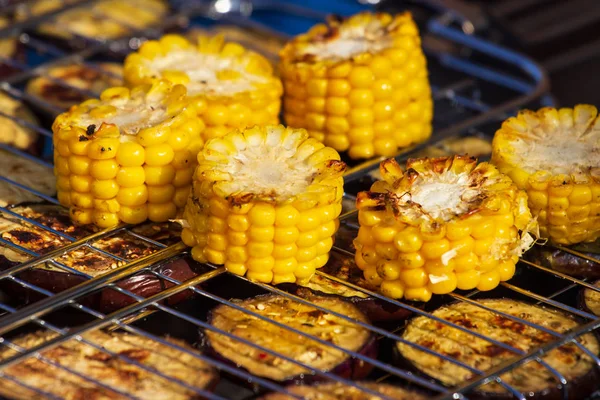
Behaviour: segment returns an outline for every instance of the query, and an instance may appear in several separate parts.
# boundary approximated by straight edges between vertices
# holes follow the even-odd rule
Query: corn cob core
[[[541,237],[548,238],[555,243],[567,245],[583,242],[593,242],[600,236],[600,123],[596,107],[589,105],[579,105],[573,108],[543,108],[536,112],[526,110],[519,113],[517,117],[509,118],[496,133],[493,142],[492,162],[504,173],[511,177],[519,188],[527,191],[530,209],[539,222]]]
[[[384,180],[374,183],[370,191],[358,193],[357,204],[360,229],[355,241],[357,265],[363,270],[365,279],[374,285],[379,286],[382,293],[389,297],[423,301],[428,301],[433,294],[445,294],[457,289],[469,289],[490,290],[513,276],[518,256],[534,242],[527,231],[535,225],[527,205],[526,195],[492,165],[485,163],[478,164],[475,158],[463,156],[408,160],[406,174],[394,159],[385,160],[379,167]]]
[[[192,255],[197,261],[225,265],[228,271],[261,282],[278,283],[309,279],[317,269],[326,264],[338,223],[343,193],[343,173],[346,167],[336,151],[309,137],[305,130],[286,128],[281,125],[249,128],[243,131],[233,131],[223,137],[210,140],[198,155],[199,164],[194,176],[193,190],[185,208],[182,238],[185,244],[193,246]]]
[[[54,160],[58,199],[63,206],[70,207],[70,216],[76,224],[95,224],[101,227],[115,226],[120,222],[135,224],[148,219],[159,222],[176,217],[178,210],[182,211],[189,194],[197,153],[204,143],[199,134],[200,127],[195,116],[195,110],[187,98],[185,86],[171,84],[164,80],[131,89],[120,87],[109,88],[101,94],[100,99],[89,100],[58,116],[53,125]]]
[[[201,135],[205,140],[222,136],[231,130],[256,125],[277,124],[280,110],[282,88],[281,81],[273,75],[272,67],[268,60],[236,43],[226,43],[222,36],[200,36],[196,45],[179,35],[167,35],[156,41],[148,41],[141,46],[138,52],[128,56],[125,62],[125,77],[127,84],[134,85],[150,82],[159,77],[187,86],[189,96],[195,96],[199,104],[197,108],[203,127]]]
[[[281,73],[284,84],[284,117],[289,126],[306,128],[311,136],[340,151],[346,151],[352,159],[369,158],[375,155],[390,156],[396,154],[399,148],[424,141],[431,135],[432,103],[425,58],[420,45],[420,39],[416,25],[409,13],[395,15],[362,13],[345,20],[329,18],[328,25],[320,24],[313,27],[308,33],[300,35],[285,46],[281,53]]]

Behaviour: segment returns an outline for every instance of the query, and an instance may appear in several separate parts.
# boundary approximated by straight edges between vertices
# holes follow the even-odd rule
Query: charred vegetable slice
[[[0,150],[0,157],[2,160],[2,174],[7,178],[20,184],[36,190],[45,195],[52,196],[56,193],[55,182],[52,169],[42,164],[37,163],[30,159],[16,155],[7,151]],[[29,192],[19,188],[11,183],[5,182],[0,182],[0,206],[14,205],[27,202],[39,202],[40,198]]]
[[[103,91],[111,87],[123,85],[123,69],[121,65],[116,63],[100,63],[93,65],[86,65],[76,64],[50,67],[40,76],[29,81],[26,87],[28,93],[58,108],[65,109],[98,95]]]
[[[587,288],[583,289],[583,308],[600,317],[600,292]],[[595,286],[600,288],[600,281],[596,281],[594,284]]]
[[[220,305],[211,311],[209,322],[213,326],[295,360],[318,370],[327,371],[355,379],[363,378],[373,368],[369,364],[351,357],[346,353],[310,339],[225,305]],[[265,317],[345,349],[373,357],[375,350],[375,343],[371,334],[368,330],[319,309],[299,303],[281,296],[271,295],[264,295],[244,300],[236,301],[236,305]],[[284,381],[296,378],[307,380],[312,377],[307,369],[210,330],[205,331],[211,349],[218,355],[244,368],[253,374],[279,381]],[[359,321],[367,322],[367,318],[352,304],[338,299],[324,297],[311,299],[313,303]]]
[[[445,294],[457,289],[493,290],[501,281],[509,280],[515,273],[515,265],[520,255],[532,245],[533,239],[527,231],[535,229],[535,221],[528,210],[526,195],[506,176],[489,163],[477,163],[477,159],[465,156],[413,159],[408,161],[405,173],[394,159],[385,160],[379,167],[384,180],[373,184],[370,191],[359,193],[357,199],[358,216],[360,227],[358,236],[354,242],[356,249],[356,263],[364,272],[365,280],[379,287],[382,293],[393,298],[404,298],[409,300],[428,301],[433,294]]]
[[[26,223],[20,223],[16,217],[7,214],[0,217],[0,238],[40,254],[44,254],[71,243],[63,237]],[[74,226],[70,220],[68,212],[59,206],[39,204],[15,207],[11,211],[75,238],[80,239],[96,231],[94,226]],[[94,277],[111,271],[124,263],[84,246],[59,256],[55,260],[78,271]],[[37,286],[56,293],[67,289],[83,282],[87,278],[73,273],[69,273],[50,263],[41,263],[19,275],[24,280]],[[124,232],[120,232],[118,236],[108,236],[97,240],[92,243],[95,247],[130,261],[149,255],[159,248]],[[116,285],[146,298],[157,293],[171,285],[149,272],[143,272],[120,281]],[[169,260],[155,267],[156,271],[179,281],[184,281],[197,275],[199,269],[191,259],[183,259]],[[134,232],[154,240],[169,244],[179,238],[181,229],[175,224],[165,225],[148,223],[135,227]],[[90,304],[106,312],[120,308],[135,301],[130,297],[109,289],[105,289],[88,299]],[[3,257],[0,255],[0,270],[5,270],[32,257],[1,248]],[[42,296],[19,285],[4,282],[4,289],[27,302],[37,301]],[[168,303],[174,304],[190,297],[192,293],[187,290],[168,299]]]
[[[426,347],[483,371],[488,370],[515,357],[514,353],[482,339],[435,321],[425,316],[420,316],[409,322],[402,336],[406,340]],[[556,339],[550,334],[468,303],[456,303],[436,309],[433,315],[521,350],[527,352]],[[542,357],[544,361],[564,376],[569,383],[569,399],[585,398],[597,385],[597,374],[594,361],[574,344],[569,343],[551,351]],[[570,317],[557,311],[513,300],[503,299],[486,299],[477,301],[490,308],[517,317],[559,333],[564,333],[579,325]],[[531,393],[532,397],[544,395],[544,399],[562,398],[559,383],[551,372],[539,363],[532,361],[501,375],[502,381],[525,393]],[[401,356],[419,370],[449,386],[455,386],[473,377],[471,372],[436,356],[427,354],[408,345],[397,342],[397,348]],[[478,387],[477,394],[505,398],[513,398],[495,382]],[[576,340],[597,356],[600,352],[599,342],[594,334],[584,334]]]
[[[286,388],[289,392],[306,400],[381,400],[385,399],[406,400],[423,400],[427,398],[420,394],[395,386],[387,384],[380,384],[369,382],[357,382],[357,384],[374,392],[382,394],[382,398],[354,387],[344,385],[340,383],[325,383],[312,386],[291,386]],[[273,393],[263,397],[262,400],[291,400],[293,397],[280,393]]]
[[[1,92],[0,93],[0,109],[5,114],[11,117],[0,116],[0,143],[5,143],[24,150],[31,150],[35,143],[38,137],[38,133],[33,129],[13,119],[23,120],[27,124],[35,126],[39,124],[37,119],[33,113],[21,102]]]
[[[584,242],[591,242],[600,237],[600,121],[596,107],[589,105],[578,105],[573,108],[543,108],[535,112],[527,110],[521,111],[518,116],[509,118],[494,135],[492,161],[504,173],[510,176],[519,188],[527,191],[530,207],[540,226],[540,236],[559,244],[568,245]]]
[[[223,137],[210,140],[198,155],[199,165],[195,173],[192,194],[189,198],[184,212],[185,228],[181,236],[186,245],[193,246],[192,255],[197,261],[224,265],[229,272],[262,282],[275,283],[292,282],[309,279],[317,269],[326,264],[337,228],[343,194],[343,173],[346,167],[336,151],[309,137],[306,130],[287,128],[280,125],[248,128],[242,131],[233,131]]]
[[[331,17],[326,24],[319,24],[290,41],[281,52],[281,73],[284,84],[284,115],[288,126],[306,128],[312,136],[339,151],[346,151],[352,159],[370,158],[376,155],[392,157],[400,148],[425,141],[431,134],[432,102],[425,57],[422,50],[418,29],[409,12],[394,16],[384,13],[368,13],[364,12],[345,19]]]
[[[58,364],[136,398],[147,399],[191,400],[197,398],[197,393],[178,384],[79,341],[73,339],[49,350],[40,352],[44,357]],[[143,337],[122,333],[105,333],[100,330],[83,335],[84,339],[109,351],[128,358],[147,367],[152,368],[167,376],[177,379],[197,388],[211,390],[218,376],[216,371],[206,363],[191,355]],[[5,369],[5,373],[32,387],[49,393],[59,398],[72,399],[114,399],[123,397],[118,393],[104,388],[64,370],[33,357]],[[0,379],[0,394],[12,399],[25,400],[40,398],[38,394],[6,379]],[[56,333],[39,331],[14,339],[13,343],[26,349],[40,345],[56,336]],[[1,360],[18,354],[16,350],[5,348],[0,354]],[[169,338],[168,341],[191,351],[196,351],[182,341]]]

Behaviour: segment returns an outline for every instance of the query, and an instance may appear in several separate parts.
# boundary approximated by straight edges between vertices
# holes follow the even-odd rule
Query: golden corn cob
[[[120,222],[135,224],[148,219],[155,221],[165,221],[176,216],[178,208],[182,210],[187,200],[196,163],[196,155],[203,143],[199,133],[200,125],[195,116],[195,110],[187,98],[185,87],[162,80],[135,88],[115,87],[104,90],[99,99],[89,100],[58,116],[53,125],[54,160],[58,199],[62,205],[69,207],[73,221],[78,224],[95,224],[101,227],[115,226]]]
[[[583,242],[594,242],[600,235],[600,121],[596,107],[589,105],[578,105],[573,108],[543,108],[536,112],[525,110],[505,121],[494,136],[492,160],[499,170],[511,177],[519,188],[527,191],[530,209],[537,218],[540,226],[540,236],[558,244],[567,245]]]
[[[185,209],[182,239],[189,246],[193,246],[192,255],[197,261],[225,265],[228,271],[261,282],[278,283],[309,279],[317,269],[326,264],[337,227],[343,193],[343,173],[346,167],[336,151],[309,137],[305,130],[280,126],[255,127],[241,131],[233,131],[222,138],[209,140],[198,156],[199,164],[194,176],[193,189]]]
[[[433,294],[445,294],[457,289],[469,289],[490,290],[513,276],[518,257],[534,242],[528,232],[536,226],[527,205],[526,194],[488,162],[477,165],[477,159],[464,156],[429,158],[408,160],[406,174],[394,159],[385,160],[379,167],[384,181],[375,182],[369,192],[358,193],[357,204],[360,229],[355,241],[357,265],[363,270],[365,279],[374,285],[386,296],[427,302]]]
[[[431,135],[432,102],[425,57],[421,49],[419,33],[410,13],[399,14],[395,16],[383,13],[362,13],[345,20],[329,18],[328,25],[320,24],[287,44],[281,53],[281,73],[284,84],[284,116],[288,126],[307,128],[310,135],[339,151],[347,151],[352,159],[369,158],[375,155],[388,156],[396,154],[399,148],[424,141]]]
[[[277,124],[280,110],[282,89],[281,81],[273,73],[272,67],[268,60],[236,43],[226,43],[222,36],[199,36],[197,46],[181,36],[169,34],[156,41],[148,41],[141,46],[138,52],[128,56],[125,62],[125,80],[128,85],[135,85],[150,82],[158,77],[187,86],[188,95],[194,97],[197,102],[198,115],[202,124],[202,136],[205,140],[224,136],[228,131],[256,125]]]

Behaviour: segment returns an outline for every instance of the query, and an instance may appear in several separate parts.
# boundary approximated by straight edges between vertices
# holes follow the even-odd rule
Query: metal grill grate
[[[193,340],[198,329],[211,330],[226,336],[235,337],[210,325],[197,311],[218,304],[225,304],[261,319],[268,319],[227,300],[232,294],[223,293],[224,281],[236,287],[236,293],[259,291],[278,294],[321,310],[353,323],[358,322],[276,287],[249,282],[244,278],[226,274],[223,268],[211,265],[198,266],[195,277],[182,282],[163,272],[157,267],[167,259],[187,257],[183,243],[166,244],[135,231],[134,227],[101,230],[80,238],[65,234],[34,219],[26,217],[8,206],[0,208],[0,212],[28,229],[35,229],[60,238],[65,244],[41,255],[0,236],[0,247],[9,248],[29,256],[30,260],[0,271],[0,281],[19,285],[39,295],[42,299],[17,309],[7,301],[0,302],[0,309],[6,313],[0,319],[1,343],[17,351],[16,355],[0,360],[0,376],[50,398],[56,397],[33,388],[6,372],[6,368],[32,356],[124,397],[131,398],[128,394],[44,357],[42,352],[69,340],[78,340],[103,352],[173,381],[203,397],[212,399],[241,398],[253,395],[240,382],[248,382],[264,390],[288,393],[283,385],[248,373],[207,355],[195,352],[166,340],[163,335],[167,333]],[[485,132],[518,108],[540,97],[548,89],[544,73],[533,63],[521,56],[460,32],[446,15],[429,19],[424,33],[436,103],[435,134],[428,143],[411,148],[398,155],[399,160],[441,145],[456,137],[476,134],[489,139]],[[510,320],[531,326],[553,336],[552,341],[528,353],[434,316],[427,309],[393,300],[321,272],[321,276],[418,315],[422,315],[484,339],[514,354],[510,361],[485,372],[471,367],[451,357],[407,341],[399,335],[402,323],[392,327],[358,323],[382,340],[400,341],[470,370],[476,378],[450,389],[417,375],[382,358],[378,359],[338,347],[347,355],[375,366],[373,377],[380,381],[400,382],[428,391],[435,399],[468,398],[471,390],[487,382],[496,381],[516,398],[525,399],[525,395],[503,382],[498,376],[526,362],[536,362],[549,369],[563,387],[563,396],[567,396],[567,379],[542,359],[543,354],[566,343],[573,342],[600,366],[600,359],[578,343],[574,338],[600,327],[600,318],[574,307],[566,295],[582,288],[598,289],[587,283],[524,260],[520,264],[521,274],[485,296],[523,298],[561,310],[582,320],[580,325],[568,333],[560,334],[512,315],[495,312]],[[138,46],[145,38],[157,36],[167,28],[186,29],[196,22],[208,23],[204,10],[194,9],[173,10],[160,26],[138,32],[120,40],[99,41],[78,37],[86,46],[79,50],[67,50],[33,34],[35,26],[65,9],[58,9],[47,15],[32,18],[0,29],[0,37],[15,37],[30,56],[27,63],[11,58],[1,58],[0,62],[18,70],[3,81],[1,88],[11,96],[51,114],[61,111],[41,98],[34,97],[24,91],[25,82],[35,76],[47,76],[47,67],[72,62],[89,65],[106,57],[121,57]],[[223,378],[216,392],[209,392],[168,376],[129,357],[110,352],[86,339],[84,333],[103,328],[117,329],[148,338],[191,355],[218,368]],[[82,277],[82,283],[56,294],[25,280],[22,273],[48,263],[61,271]],[[93,252],[116,263],[117,267],[104,275],[90,276],[58,260],[66,252],[81,249]],[[131,235],[153,249],[151,254],[132,260],[105,250],[98,245],[99,241],[116,235]],[[353,259],[352,247],[344,238],[356,234],[356,213],[350,205],[340,218],[342,227],[331,258]],[[140,273],[150,274],[162,282],[164,290],[145,298],[118,286],[118,282]],[[132,300],[128,304],[108,314],[102,313],[86,304],[85,297],[103,290],[112,290]],[[353,166],[347,176],[346,204],[351,204],[355,193],[370,182],[369,171],[376,167],[379,159]],[[31,327],[56,332],[56,337],[38,346],[26,349],[13,344],[12,337]],[[321,377],[360,387],[357,383],[336,376],[331,373],[313,370],[302,363],[237,337],[240,342],[303,367]],[[26,191],[51,204],[58,204],[54,198],[1,175],[0,184]],[[258,31],[271,32],[256,21],[227,16],[211,29],[234,23]],[[466,302],[485,309],[477,291],[447,295],[441,300]],[[54,314],[69,314],[79,323],[68,329],[63,324],[52,322]],[[171,306],[166,300],[185,292],[193,293],[197,296],[179,306]],[[49,163],[2,144],[1,149],[51,168]],[[36,130],[45,137],[51,137],[51,132],[2,113],[1,115]],[[544,282],[544,287],[533,287],[527,282],[540,279]],[[8,16],[18,5],[13,2],[5,8]],[[55,79],[55,83],[82,92],[59,79]],[[69,2],[69,7],[91,3],[87,1]],[[327,346],[336,345],[308,336]],[[273,10],[257,9],[257,13],[269,13]],[[293,331],[299,336],[308,335],[300,331]]]

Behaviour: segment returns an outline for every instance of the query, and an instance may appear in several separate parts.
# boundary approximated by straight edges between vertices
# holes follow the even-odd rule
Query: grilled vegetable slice
[[[74,223],[80,224],[95,224],[100,227],[110,227],[122,222],[134,224],[149,220],[156,222],[163,222],[177,215],[178,209],[182,211],[188,196],[196,161],[195,155],[202,142],[199,123],[195,116],[195,109],[187,100],[185,87],[160,80],[152,84],[134,88],[116,87],[105,90],[99,100],[89,100],[58,116],[53,125],[54,160],[59,202],[70,209]]]
[[[376,322],[401,320],[410,316],[411,312],[405,309],[376,298],[370,296],[363,292],[355,290],[341,283],[336,282],[320,275],[316,274],[308,281],[299,283],[300,287],[296,290],[296,294],[302,297],[310,298],[314,296],[339,296],[350,302],[360,309],[371,321]],[[371,291],[377,291],[377,287],[372,285],[364,279],[362,270],[359,269],[353,261],[332,253],[329,262],[320,270],[323,272]]]
[[[2,172],[5,177],[13,181],[26,186],[46,195],[51,196],[56,193],[55,182],[51,168],[26,158],[14,154],[0,149],[0,159],[2,159],[3,170]],[[40,201],[40,198],[14,185],[7,182],[0,182],[0,206],[4,207],[25,202],[33,202]]]
[[[582,305],[584,309],[600,317],[600,292],[585,288],[583,291]],[[600,288],[600,280],[594,283],[594,287],[595,286]]]
[[[281,101],[282,87],[280,80],[273,73],[271,63],[258,53],[247,50],[239,44],[225,42],[222,36],[201,36],[195,45],[179,35],[166,35],[158,41],[149,41],[143,44],[138,52],[128,56],[125,62],[125,79],[129,85],[134,85],[151,82],[158,78],[168,79],[174,83],[183,84],[187,87],[189,95],[195,97],[198,104],[198,114],[203,126],[202,135],[205,140],[223,136],[232,129],[240,129],[251,126],[277,124]]]
[[[420,316],[409,322],[402,336],[406,340],[416,343],[453,358],[480,370],[485,371],[513,358],[515,354],[489,342],[435,321],[425,316]],[[468,303],[456,303],[434,310],[433,315],[464,327],[526,352],[530,351],[557,338],[547,333]],[[569,383],[568,399],[583,399],[597,387],[597,373],[594,361],[573,343],[569,343],[547,353],[542,357],[545,362],[564,376]],[[561,312],[513,300],[503,299],[485,299],[478,302],[494,310],[517,317],[559,333],[564,333],[578,326],[576,321]],[[502,381],[527,394],[529,398],[562,399],[560,386],[553,374],[539,363],[532,361],[501,375]],[[436,356],[427,354],[408,345],[397,342],[397,348],[402,356],[422,372],[448,386],[455,386],[473,377],[471,372]],[[477,397],[512,398],[501,386],[494,382],[479,387],[469,398]],[[599,342],[593,334],[586,334],[576,339],[593,354],[598,355],[600,351]]]
[[[114,63],[99,63],[95,65],[70,64],[72,65],[50,67],[39,76],[29,81],[26,87],[28,93],[58,108],[65,109],[82,102],[99,94],[107,88],[123,85],[123,70],[120,64]]]
[[[600,120],[597,116],[597,108],[589,105],[579,105],[573,108],[543,108],[536,112],[525,110],[504,122],[494,136],[492,161],[504,173],[510,176],[519,188],[527,191],[532,212],[539,222],[541,236],[559,244],[568,245],[583,242],[591,242],[600,237]]]
[[[351,357],[346,353],[292,332],[225,305],[220,305],[211,311],[209,321],[212,326],[288,357],[316,369],[331,372],[347,378],[360,379],[366,376],[373,367],[369,364]],[[367,329],[320,310],[277,295],[263,295],[235,302],[238,306],[285,325],[334,344],[344,349],[357,352],[370,357],[376,356],[376,343],[373,336]],[[206,330],[205,334],[212,351],[222,357],[258,376],[265,377],[278,381],[318,379],[318,376],[312,376],[307,369],[210,330]],[[323,297],[312,299],[314,304],[362,322],[368,322],[367,318],[352,304],[341,300]]]
[[[600,278],[600,263],[588,260],[551,246],[536,246],[527,253],[527,259],[543,266],[572,276],[596,279]],[[593,243],[582,243],[571,246],[571,249],[582,253],[590,257],[600,260],[600,250],[598,240]]]
[[[421,400],[426,398],[421,394],[388,384],[381,384],[370,382],[357,382],[360,386],[381,394],[383,397],[376,396],[353,387],[344,385],[340,383],[324,383],[312,386],[290,386],[286,388],[291,394],[301,397],[306,400],[381,400],[385,399],[408,400]],[[282,393],[273,393],[267,395],[262,398],[264,400],[287,400],[294,398]]]
[[[102,387],[71,373],[32,357],[5,369],[5,373],[32,387],[49,393],[58,398],[73,399],[115,399],[123,396],[105,387],[110,387],[140,399],[156,399],[191,400],[197,398],[197,393],[174,382],[79,341],[72,339],[52,349],[40,352],[46,359],[106,385]],[[106,333],[99,330],[82,335],[84,339],[111,352],[127,358],[194,387],[209,390],[213,388],[218,377],[217,372],[209,365],[195,357],[182,351],[140,336],[123,333]],[[7,379],[0,379],[0,393],[12,399],[27,400],[41,397],[35,392],[25,388]],[[27,349],[42,344],[58,335],[54,333],[38,331],[14,339],[13,343]],[[19,354],[16,350],[5,348],[0,354],[0,358],[4,359]],[[169,342],[193,352],[193,348],[180,340],[168,338]]]
[[[49,21],[39,25],[38,30],[42,34],[68,40],[81,36],[89,39],[100,40],[117,38],[131,32],[158,24],[162,21],[168,10],[168,3],[163,0],[129,0],[125,1],[113,0],[99,0],[80,7],[72,8],[60,13]],[[17,9],[19,18],[25,19],[54,11],[64,6],[64,0],[39,0],[32,2],[24,3]]]
[[[45,254],[70,243],[67,239],[32,225],[21,223],[16,217],[6,214],[0,218],[0,238],[40,254]],[[70,220],[69,215],[62,207],[42,204],[14,207],[11,211],[79,240],[98,230],[93,226],[74,226]],[[80,275],[69,273],[50,263],[42,263],[18,275],[26,281],[55,293],[65,290],[86,280]],[[81,247],[54,259],[76,270],[94,277],[111,271],[123,263],[86,247]],[[129,261],[144,257],[157,251],[157,247],[121,231],[118,236],[109,236],[92,242],[95,247]],[[146,271],[119,281],[117,285],[138,295],[146,297],[153,295],[173,285]],[[199,273],[200,267],[186,257],[167,261],[152,269],[172,278],[183,281],[193,278]],[[109,289],[105,289],[87,299],[87,303],[104,312],[114,311],[136,301],[132,298]],[[133,229],[134,233],[139,234],[153,240],[169,244],[178,239],[181,231],[176,224],[170,224],[167,228],[156,224],[143,224]],[[18,285],[5,282],[4,288],[18,298],[27,303],[36,301],[44,296]],[[3,248],[4,258],[0,264],[0,269],[5,270],[32,257]],[[168,304],[174,304],[191,297],[193,292],[185,291],[167,299]],[[166,235],[171,237],[165,241]]]
[[[38,136],[37,132],[29,127],[22,124],[12,118],[18,119],[35,126],[39,124],[37,119],[33,113],[21,102],[1,92],[0,93],[0,110],[5,114],[13,118],[0,115],[0,143],[4,143],[9,144],[17,148],[25,150],[32,150],[37,140]]]
[[[336,151],[309,137],[305,130],[288,128],[281,126],[266,126],[231,132],[224,137],[210,140],[198,155],[199,164],[195,174],[192,192],[184,212],[185,226],[182,235],[184,243],[193,247],[192,255],[197,261],[225,265],[228,271],[262,282],[284,283],[310,279],[316,269],[326,264],[337,228],[343,194],[343,173],[346,167]]]
[[[352,159],[369,158],[375,155],[392,156],[401,148],[424,141],[431,135],[432,102],[425,57],[421,49],[419,33],[410,13],[405,13],[394,16],[383,13],[361,13],[345,20],[330,18],[327,24],[317,25],[288,43],[281,52],[281,73],[285,88],[284,103],[284,117],[289,126],[307,128],[311,136],[340,151],[347,151]]]
[[[385,160],[379,167],[384,180],[374,183],[370,191],[358,193],[357,204],[360,228],[356,241],[356,263],[364,272],[365,280],[379,287],[382,293],[393,298],[405,298],[409,300],[428,301],[433,294],[446,294],[457,289],[478,289],[484,291],[493,289],[501,282],[509,279],[514,275],[517,258],[534,242],[527,230],[533,229],[535,224],[528,209],[526,196],[510,179],[488,163],[477,164],[476,158],[461,156],[408,160],[405,174],[394,159]]]

